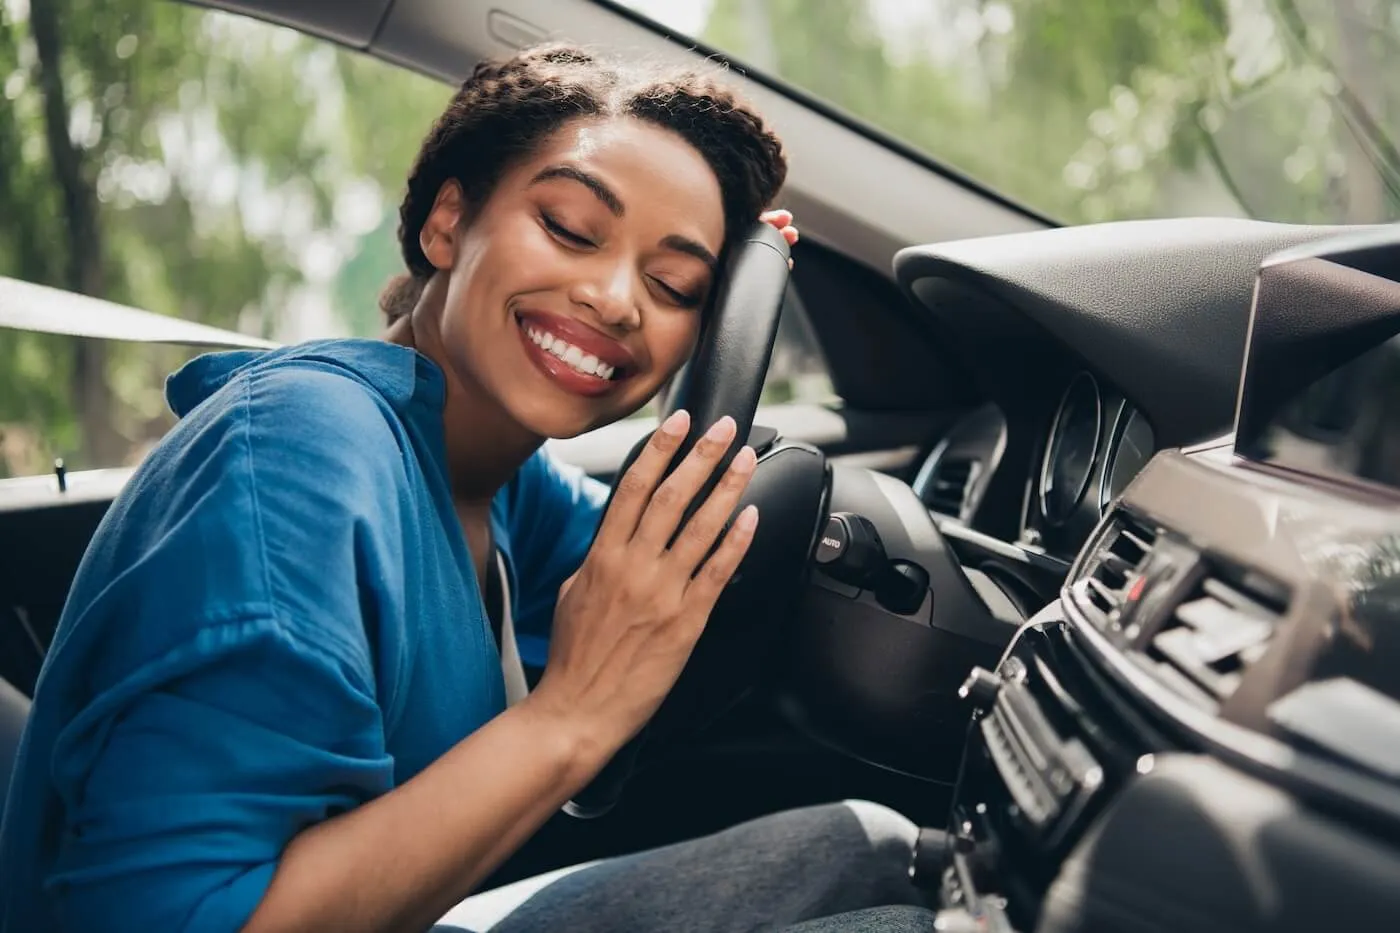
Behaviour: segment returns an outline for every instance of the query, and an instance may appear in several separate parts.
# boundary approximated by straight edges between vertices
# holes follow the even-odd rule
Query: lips
[[[562,388],[576,394],[594,396],[606,393],[637,370],[635,360],[625,346],[574,319],[536,311],[519,311],[516,318],[527,354],[540,370]]]
[[[531,310],[517,311],[517,319],[527,331],[540,335],[545,335],[555,341],[578,349],[580,358],[592,357],[616,370],[631,371],[637,367],[631,353],[623,344],[572,318]]]

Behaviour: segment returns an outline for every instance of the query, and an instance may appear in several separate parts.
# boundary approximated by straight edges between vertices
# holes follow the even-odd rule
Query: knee
[[[898,860],[901,865],[907,865],[918,835],[918,826],[898,812],[883,805],[863,800],[848,800],[836,806],[843,808],[858,824],[872,853]]]

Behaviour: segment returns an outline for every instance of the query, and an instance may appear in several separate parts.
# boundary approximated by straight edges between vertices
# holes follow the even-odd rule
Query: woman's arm
[[[249,933],[323,928],[350,931],[418,931],[430,926],[521,844],[600,769],[607,759],[645,723],[675,682],[720,593],[751,543],[757,513],[742,514],[713,556],[705,561],[755,467],[753,451],[743,450],[708,501],[668,548],[683,512],[734,437],[734,422],[725,418],[664,483],[660,478],[689,426],[683,412],[665,423],[623,480],[583,567],[564,587],[545,676],[531,697],[494,719],[404,785],[352,811],[303,831],[285,849],[271,884],[245,930]]]
[[[352,811],[301,832],[285,850],[266,895],[245,928],[248,933],[329,928],[341,931],[422,931],[429,927],[507,858],[600,769],[609,751],[588,737],[585,723],[565,721],[539,709],[527,699],[494,719],[401,787]]]

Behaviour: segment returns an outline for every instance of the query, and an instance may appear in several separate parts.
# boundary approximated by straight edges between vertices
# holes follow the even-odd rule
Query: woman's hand
[[[558,721],[566,722],[601,755],[600,765],[646,723],[677,679],[705,625],[712,608],[750,546],[759,516],[753,505],[741,512],[713,554],[707,559],[753,473],[757,461],[751,448],[743,447],[711,494],[676,537],[684,513],[735,437],[736,425],[728,415],[715,424],[669,477],[662,476],[689,429],[689,415],[680,410],[666,420],[619,483],[590,552],[577,573],[564,584],[555,614],[549,661],[541,682],[526,702]]]
[[[777,209],[760,214],[759,220],[775,227],[782,233],[789,247],[794,246],[798,241],[800,237],[798,229],[793,224],[794,217],[792,213],[784,209]],[[793,260],[789,258],[789,267],[793,268]]]

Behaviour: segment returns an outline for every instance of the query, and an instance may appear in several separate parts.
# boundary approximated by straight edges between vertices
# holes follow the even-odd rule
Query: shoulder
[[[251,443],[261,444],[274,439],[280,443],[311,447],[350,445],[353,451],[363,454],[371,441],[389,439],[400,419],[389,402],[353,374],[306,360],[295,360],[279,366],[254,371],[231,382],[232,398],[226,400],[232,416],[248,423]]]
[[[357,476],[383,480],[383,472],[401,465],[407,450],[405,420],[429,411],[423,383],[413,351],[369,341],[323,341],[245,359],[221,354],[194,362],[171,378],[169,390],[172,406],[184,416],[163,446],[180,459],[205,459],[205,454],[231,461],[229,465],[257,473],[272,472],[294,489],[298,473],[320,482],[332,477],[342,485]]]
[[[352,371],[316,360],[280,359],[222,372],[210,361],[197,391],[188,384],[201,373],[181,372],[187,384],[171,390],[190,405],[184,415],[138,469],[114,506],[103,544],[167,551],[183,538],[211,558],[247,568],[251,578],[268,575],[248,563],[282,558],[296,560],[327,553],[326,538],[360,525],[391,523],[411,494],[415,453],[401,418],[383,394]]]
[[[229,359],[204,361],[202,370],[182,371],[183,384],[172,387],[190,407],[135,473],[92,542],[72,599],[72,613],[120,616],[145,633],[145,642],[113,659],[113,669],[135,670],[139,662],[174,648],[218,622],[264,617],[275,618],[301,641],[334,648],[359,666],[365,660],[355,577],[368,559],[378,567],[392,567],[402,555],[398,533],[402,522],[414,522],[413,453],[392,404],[374,386],[346,367],[308,359],[275,359],[251,365]]]

